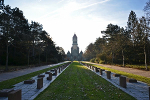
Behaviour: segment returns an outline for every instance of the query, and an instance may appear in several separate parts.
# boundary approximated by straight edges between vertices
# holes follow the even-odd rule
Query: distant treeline
[[[150,64],[150,29],[149,24],[150,20],[147,18],[143,17],[138,19],[134,11],[131,11],[128,18],[127,27],[125,28],[119,27],[118,25],[108,24],[106,30],[102,31],[103,36],[102,38],[100,37],[96,39],[95,43],[91,43],[88,45],[84,54],[84,57],[88,60],[92,62],[101,63],[109,63],[123,64],[124,67],[124,64],[145,64],[146,68],[147,67],[147,63]]]
[[[6,7],[5,5],[3,11],[0,12],[0,65],[7,65],[5,66],[12,65],[28,65],[32,64],[49,63],[56,63],[64,60],[64,55],[65,53],[62,47],[56,47],[49,34],[44,30],[43,31],[43,27],[40,23],[32,21],[31,24],[28,21],[23,14],[23,11],[19,10],[17,7],[12,9],[11,8],[8,4]]]

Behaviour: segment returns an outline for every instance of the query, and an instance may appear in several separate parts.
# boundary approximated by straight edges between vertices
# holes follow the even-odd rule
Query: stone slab
[[[21,89],[20,89],[13,91],[8,94],[8,100],[21,100],[22,98],[22,96]]]
[[[51,69],[50,71],[55,71],[55,69]]]
[[[15,90],[13,89],[2,89],[4,90],[0,90],[0,97],[8,97],[8,94],[13,91]]]
[[[36,81],[34,80],[26,80],[25,79],[24,84],[32,84]]]
[[[126,81],[130,83],[137,83],[137,80],[136,79],[126,78]]]
[[[122,75],[118,74],[113,74],[114,77],[120,77]]]
[[[43,86],[43,78],[39,78],[37,81],[37,89],[41,89]]]
[[[38,77],[45,77],[45,75],[38,75]]]
[[[45,74],[49,74],[51,72],[45,72]]]
[[[120,76],[120,86],[124,88],[126,88],[126,77],[122,76]]]

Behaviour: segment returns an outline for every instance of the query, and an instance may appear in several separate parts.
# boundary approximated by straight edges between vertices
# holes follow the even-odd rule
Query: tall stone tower
[[[77,42],[77,37],[75,33],[73,37],[73,42],[71,50],[71,53],[73,58],[71,59],[76,60],[80,59],[79,58],[78,55],[79,57],[79,48]]]
[[[79,49],[77,41],[77,37],[75,33],[72,39],[72,43],[73,41],[71,49],[71,54],[68,50],[67,56],[68,60],[74,61],[75,60],[79,61],[83,60],[83,56],[82,58],[83,53],[82,50],[79,54]]]

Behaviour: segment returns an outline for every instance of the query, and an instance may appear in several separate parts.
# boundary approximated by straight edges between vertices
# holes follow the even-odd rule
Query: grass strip
[[[89,64],[89,65],[97,67],[103,69],[113,72],[119,74],[126,76],[126,77],[135,79],[139,81],[140,81],[147,83],[150,87],[150,78],[144,77],[145,76],[136,75],[134,74],[121,71],[109,68],[100,66],[98,65],[87,63],[85,64]],[[81,62],[84,63],[86,62]]]
[[[135,65],[125,64],[125,67],[128,68],[132,68],[142,70],[146,70],[145,65]],[[122,64],[112,64],[116,66],[122,67]],[[146,66],[148,67],[148,70],[150,70],[150,65]]]
[[[25,80],[27,80],[37,75],[41,74],[54,68],[57,68],[59,66],[64,65],[62,64],[55,66],[41,70],[31,73],[21,76],[11,79],[4,81],[0,82],[0,90],[4,89],[13,88],[13,84],[14,85]],[[65,63],[64,62],[64,64],[65,64]]]
[[[75,100],[136,100],[136,99],[124,92],[107,81],[94,73],[86,68],[87,67],[83,66],[77,62],[73,62],[67,69],[52,82],[51,85],[38,95],[35,99],[36,100],[70,100],[68,99]]]

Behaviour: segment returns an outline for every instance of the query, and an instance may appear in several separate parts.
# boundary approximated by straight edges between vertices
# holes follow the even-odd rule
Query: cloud
[[[60,3],[64,1],[65,0],[61,0],[57,3]]]
[[[95,5],[104,3],[109,1],[111,0],[105,0],[98,2],[85,6],[82,7],[77,10],[87,8]]]
[[[64,14],[63,15],[72,13],[72,12],[80,10],[85,9],[92,6],[104,3],[109,1],[111,0],[102,0],[102,1],[90,4],[86,5],[84,4],[86,3],[80,3],[82,4],[75,2],[70,2],[62,7],[58,9],[48,13],[36,19],[45,18],[52,14],[60,13],[60,15]],[[65,0],[62,0],[57,3],[60,3],[64,1]]]

